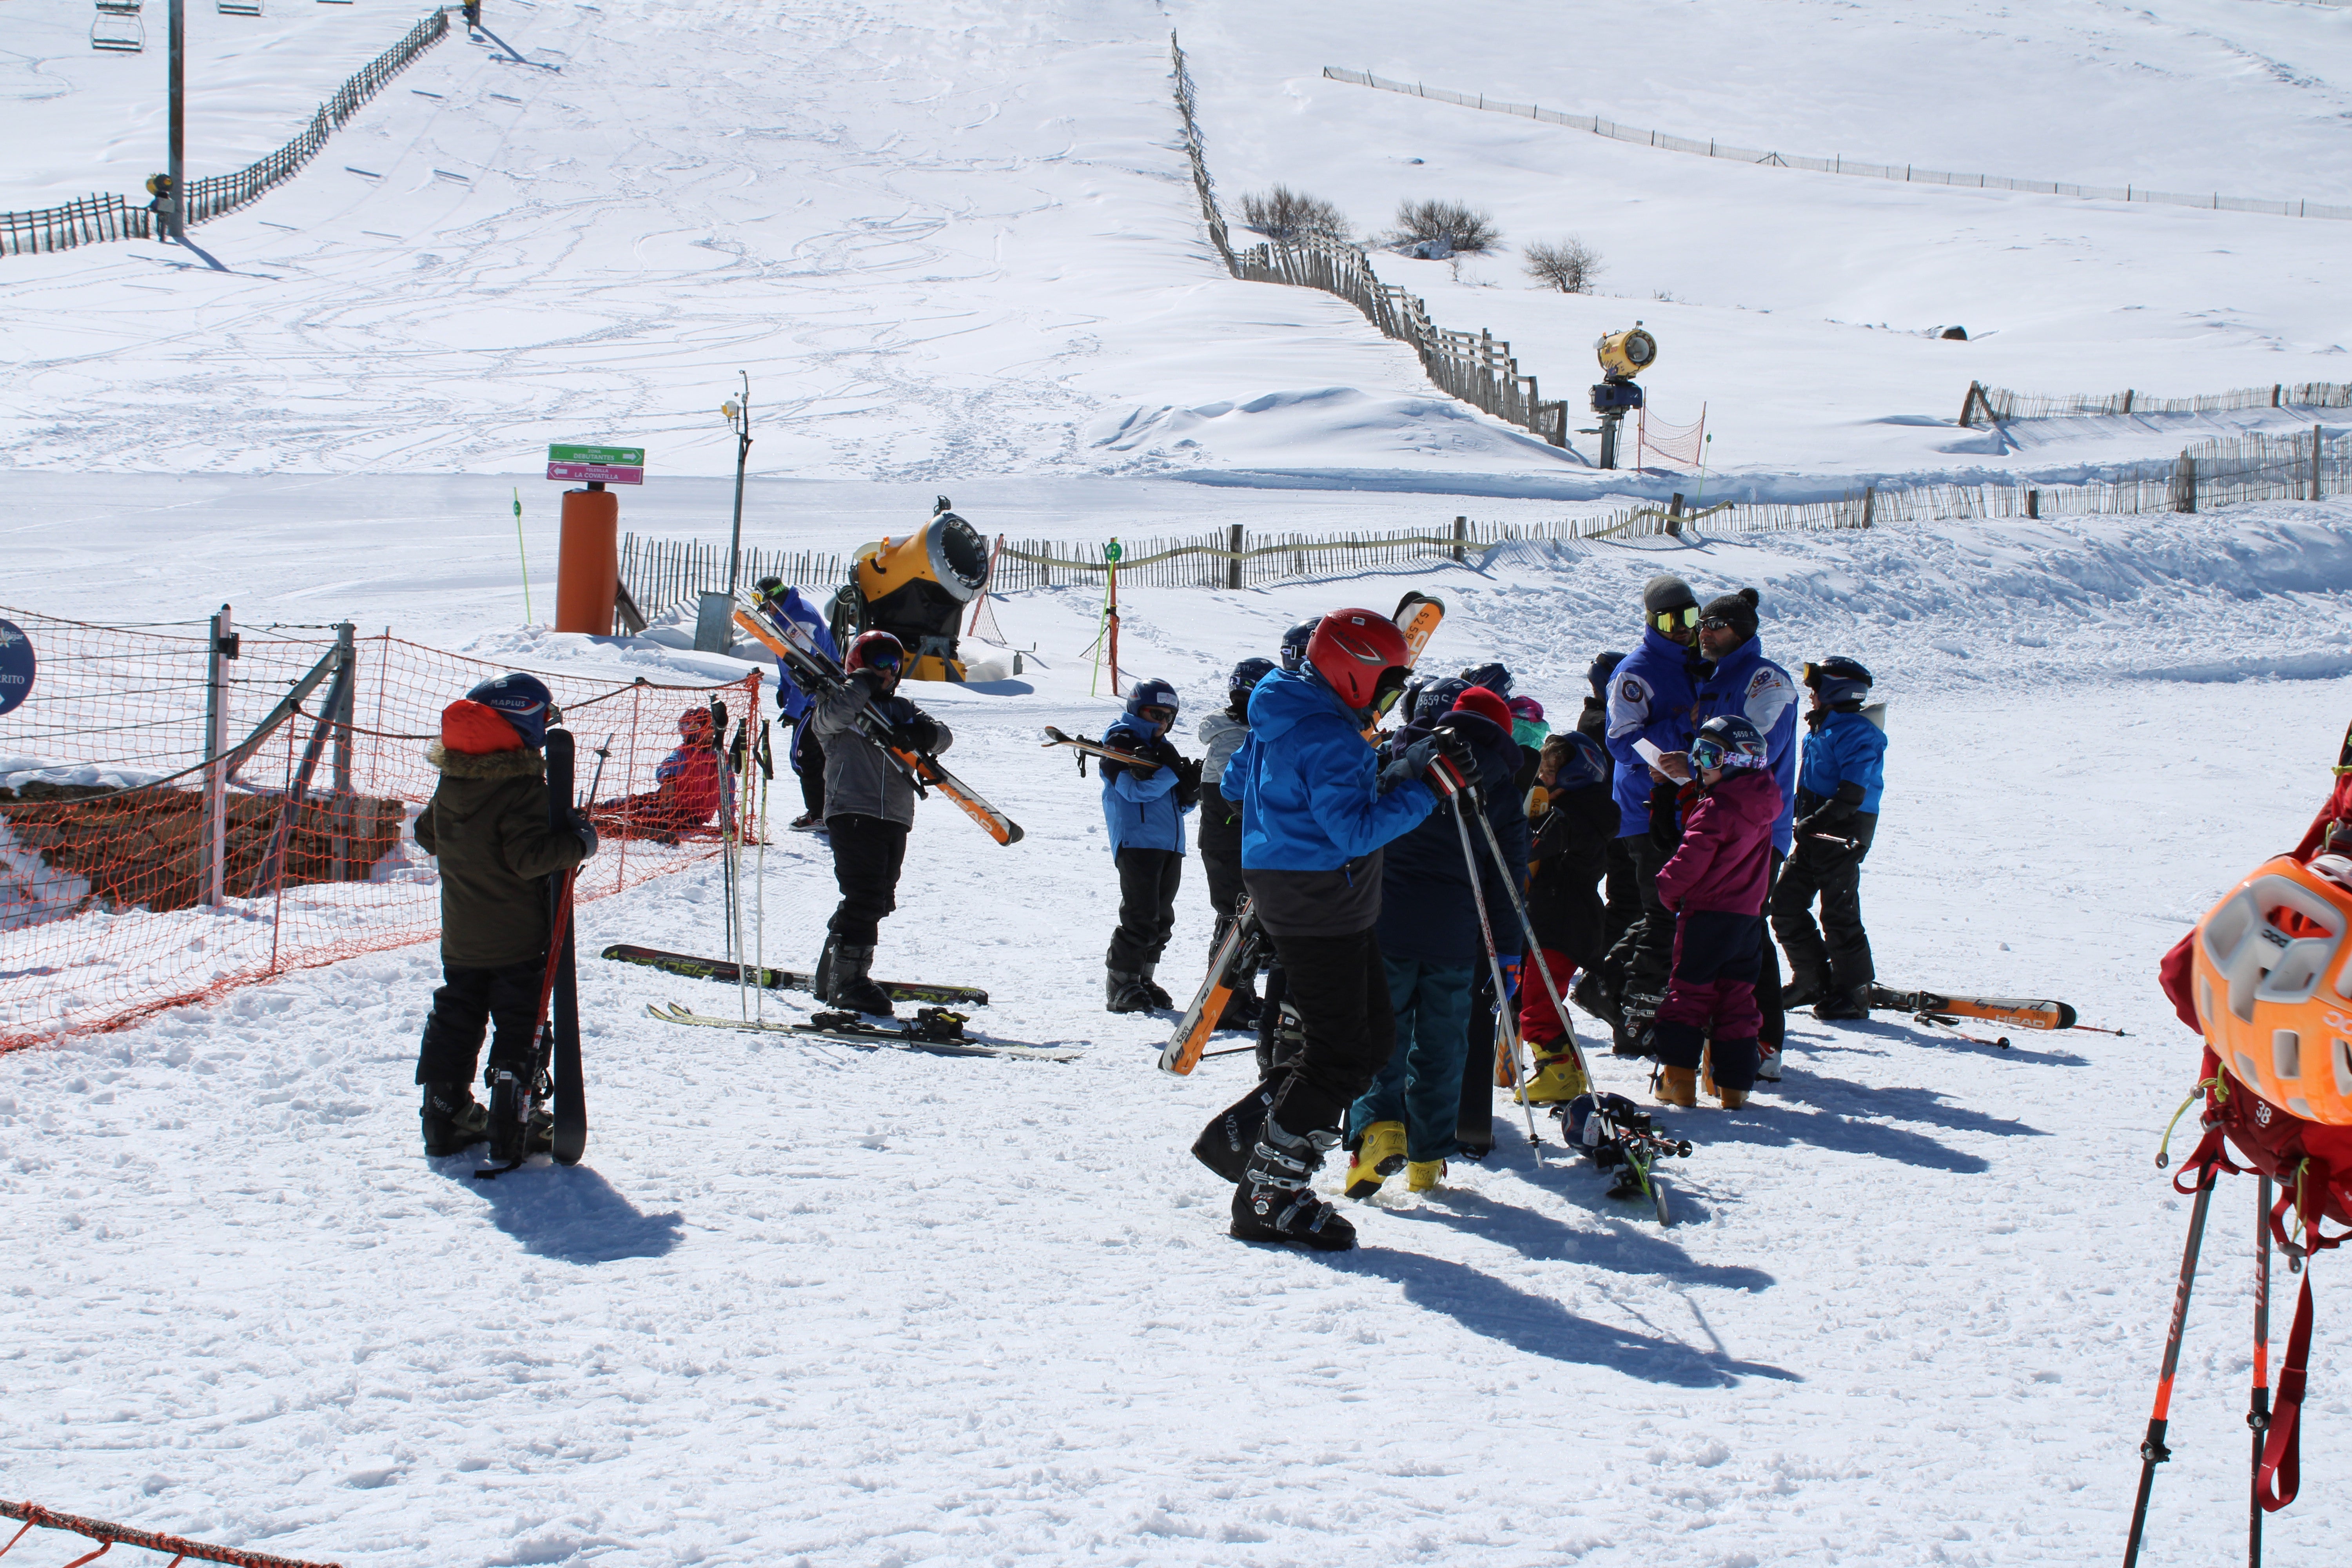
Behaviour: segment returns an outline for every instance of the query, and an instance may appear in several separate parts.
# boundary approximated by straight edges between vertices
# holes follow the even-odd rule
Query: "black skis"
[[[995,1057],[1015,1059],[1076,1061],[1084,1054],[1078,1050],[972,1038],[962,1034],[963,1016],[940,1008],[924,1008],[913,1023],[894,1027],[872,1025],[855,1014],[820,1012],[804,1025],[768,1020],[745,1020],[699,1014],[674,1004],[665,1007],[647,1004],[647,1015],[661,1022],[830,1041],[867,1047],[897,1047],[940,1055]]]
[[[576,1164],[585,1152],[587,1131],[576,984],[576,960],[572,921],[576,868],[548,879],[550,948],[541,990],[533,1058],[521,1072],[495,1065],[488,1075],[491,1092],[489,1138],[494,1165],[474,1173],[478,1179],[488,1180],[521,1165],[542,1137],[558,1163]],[[572,831],[574,769],[574,738],[562,728],[550,728],[545,739],[549,826],[553,832]],[[553,1094],[552,1119],[546,1109],[551,1090]]]
[[[599,955],[605,960],[636,964],[687,977],[735,984],[743,984],[744,969],[732,961],[671,952],[629,944],[613,944]],[[980,988],[951,984],[875,981],[893,1001],[950,1005],[988,1005],[990,994]],[[764,989],[814,993],[814,976],[809,973],[756,966],[748,970],[749,982]]]

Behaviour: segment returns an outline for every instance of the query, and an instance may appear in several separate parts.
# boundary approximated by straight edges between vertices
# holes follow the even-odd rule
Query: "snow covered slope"
[[[1500,655],[1556,714],[1573,712],[1590,652],[1629,637],[1637,584],[1671,567],[1707,592],[1758,583],[1775,654],[1860,653],[1893,703],[1888,807],[1864,896],[1886,976],[2063,996],[2126,1036],[2021,1037],[2008,1051],[1932,1039],[1887,1015],[1861,1027],[1795,1023],[1788,1079],[1748,1111],[1674,1117],[1700,1147],[1672,1173],[1685,1223],[1665,1232],[1603,1196],[1604,1178],[1513,1135],[1433,1195],[1360,1208],[1365,1247],[1339,1259],[1255,1252],[1223,1237],[1224,1192],[1182,1153],[1199,1122],[1243,1087],[1246,1057],[1172,1081],[1151,1066],[1164,1021],[1104,1016],[1097,974],[1115,902],[1092,781],[1034,747],[1036,727],[1103,722],[1082,656],[1096,605],[1081,590],[1014,595],[1002,618],[1044,663],[998,691],[923,691],[959,731],[955,765],[1029,828],[1008,850],[936,803],[922,812],[883,969],[988,985],[978,1028],[1087,1050],[1070,1067],[865,1054],[653,1023],[647,1002],[732,1009],[729,990],[586,961],[593,1142],[587,1164],[484,1183],[414,1153],[413,1037],[436,973],[427,949],[297,976],[117,1035],[0,1058],[0,1174],[18,1285],[0,1333],[11,1415],[0,1447],[12,1491],[100,1514],[346,1564],[921,1563],[2042,1563],[2103,1556],[2120,1541],[2185,1213],[2148,1159],[2195,1056],[2153,986],[2155,957],[2231,880],[2296,832],[2321,795],[2352,687],[2352,510],[2332,504],[2209,518],[1506,552],[1490,567],[1228,594],[1168,590],[1126,595],[1129,659],[1204,707],[1228,662],[1317,607],[1427,587],[1454,606],[1428,657],[1439,668]],[[2250,1183],[2222,1188],[2158,1500],[2151,1563],[2224,1561],[2242,1527]],[[2276,1561],[2324,1560],[2347,1468],[2343,1316],[2322,1309],[2302,1504],[2270,1525]],[[719,882],[698,873],[589,907],[583,942],[717,948]],[[781,833],[762,874],[769,961],[811,955],[833,894],[819,847]],[[1191,878],[1168,969],[1201,962],[1209,912]],[[351,563],[325,529],[288,567],[319,579]]]

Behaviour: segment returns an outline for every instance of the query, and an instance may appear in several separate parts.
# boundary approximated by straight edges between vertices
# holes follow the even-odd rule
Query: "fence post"
[[[2197,476],[2196,460],[2185,450],[2181,455],[2174,486],[2174,510],[2186,513],[2195,513],[2198,510],[2196,494]]]
[[[1682,521],[1685,498],[1681,492],[1676,492],[1672,495],[1664,527],[1669,535],[1679,537],[1682,531]]]
[[[1865,531],[1874,526],[1875,486],[1865,487],[1862,519],[1860,527]]]
[[[2039,500],[2039,489],[2029,489],[2026,493],[2026,515],[2028,519],[2038,520],[2039,516],[2038,505]]]
[[[2312,449],[2310,499],[2315,500],[2324,499],[2322,460],[2324,442],[2322,428],[2315,423],[2312,434]]]
[[[1227,564],[1226,585],[1229,589],[1239,590],[1243,585],[1243,563],[1241,556],[1244,547],[1244,525],[1236,523],[1229,526],[1228,549],[1234,553]]]
[[[2121,413],[2126,415],[2131,414],[2135,394],[2133,389],[2127,389],[2123,395]]]
[[[1456,541],[1451,551],[1452,559],[1457,563],[1465,562],[1465,549],[1464,542],[1467,533],[1466,516],[1457,515],[1454,521],[1453,537]]]
[[[197,848],[203,902],[214,908],[222,905],[225,865],[228,689],[226,663],[237,652],[230,606],[225,604],[211,618],[207,657],[205,752],[206,762],[200,840]]]
[[[2271,405],[2274,408],[2280,407],[2283,392],[2283,384],[2274,384]]]
[[[355,805],[352,780],[352,731],[358,675],[354,623],[337,623],[340,680],[331,687],[331,691],[340,693],[340,700],[330,717],[334,725],[332,742],[332,880],[350,880],[352,822]]]

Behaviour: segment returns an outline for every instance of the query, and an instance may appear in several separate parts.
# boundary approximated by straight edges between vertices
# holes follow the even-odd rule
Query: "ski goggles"
[[[1651,624],[1663,633],[1670,634],[1677,629],[1694,629],[1701,624],[1702,613],[1696,605],[1678,609],[1656,613],[1650,617]]]
[[[1139,710],[1139,716],[1149,722],[1163,726],[1172,723],[1177,714],[1177,709],[1161,705],[1150,705]]]
[[[1688,760],[1695,770],[1758,765],[1762,759],[1759,753],[1749,748],[1727,746],[1715,736],[1703,734],[1694,739],[1686,750]]]
[[[1375,721],[1386,716],[1401,697],[1410,679],[1410,673],[1403,667],[1391,666],[1384,669],[1376,681],[1370,710]]]
[[[900,668],[901,656],[897,650],[877,649],[866,655],[864,660],[866,667],[892,670]]]

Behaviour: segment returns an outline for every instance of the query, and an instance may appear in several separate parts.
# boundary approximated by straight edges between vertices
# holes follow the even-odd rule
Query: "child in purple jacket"
[[[1769,769],[1767,739],[1744,717],[1728,714],[1708,719],[1691,742],[1686,759],[1704,787],[1685,817],[1680,847],[1657,874],[1656,889],[1664,905],[1677,913],[1670,986],[1653,1025],[1652,1043],[1663,1068],[1659,1100],[1687,1108],[1696,1103],[1697,1068],[1711,1035],[1714,1081],[1725,1109],[1740,1108],[1756,1079],[1760,1013],[1755,997],[1774,829],[1782,804],[1780,787]]]

